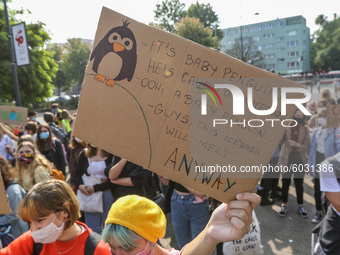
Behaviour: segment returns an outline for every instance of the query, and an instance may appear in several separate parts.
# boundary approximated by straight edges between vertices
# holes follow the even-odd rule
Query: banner
[[[29,53],[28,47],[27,36],[25,27],[25,23],[18,23],[20,24],[13,25],[12,28],[12,33],[14,46],[16,61],[17,66],[21,66],[30,64]]]
[[[0,122],[3,122],[10,125],[15,124],[25,124],[27,121],[27,108],[22,107],[10,106],[0,106]]]

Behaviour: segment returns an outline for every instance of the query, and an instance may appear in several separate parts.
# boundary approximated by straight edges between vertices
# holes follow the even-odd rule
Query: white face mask
[[[317,110],[317,112],[326,111],[327,111],[327,107],[318,107]]]
[[[326,126],[327,122],[327,119],[325,117],[322,117],[318,118],[318,124],[321,126]]]
[[[81,138],[74,137],[76,142],[81,143],[83,143],[83,140],[79,139]]]
[[[46,226],[38,230],[31,232],[31,235],[34,240],[35,243],[41,243],[43,244],[48,243],[52,243],[56,241],[61,235],[63,231],[65,221],[60,227],[57,227],[54,222],[58,214],[57,212],[57,214],[52,222]]]

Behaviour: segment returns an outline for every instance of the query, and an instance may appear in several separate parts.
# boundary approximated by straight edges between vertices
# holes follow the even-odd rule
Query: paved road
[[[311,254],[311,231],[316,225],[310,222],[315,213],[314,200],[313,196],[314,192],[313,185],[311,177],[305,177],[304,188],[304,204],[305,208],[309,214],[309,218],[306,219],[301,217],[297,212],[297,206],[294,183],[291,185],[287,208],[287,215],[284,217],[277,216],[282,202],[278,201],[272,206],[260,206],[255,210],[260,224],[262,243],[264,247],[265,254],[269,255],[273,254],[278,255],[306,255]]]

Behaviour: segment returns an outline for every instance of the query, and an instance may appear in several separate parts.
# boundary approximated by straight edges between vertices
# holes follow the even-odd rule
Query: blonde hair
[[[52,179],[45,182],[37,183],[27,194],[23,199],[19,206],[19,214],[23,221],[27,222],[36,219],[42,218],[47,216],[54,212],[64,211],[68,213],[68,221],[66,221],[64,229],[67,229],[75,223],[80,217],[79,203],[75,194],[71,188],[70,185],[63,181],[59,180]],[[69,209],[63,204],[68,203]]]
[[[23,186],[23,181],[22,177],[24,171],[28,171],[32,180],[33,180],[33,184],[35,184],[34,176],[34,172],[35,170],[38,166],[42,166],[47,169],[50,174],[52,174],[52,171],[51,164],[44,156],[40,154],[36,147],[33,143],[28,141],[24,141],[18,145],[16,150],[18,154],[18,152],[22,147],[27,146],[34,152],[32,153],[33,159],[29,164],[22,164],[19,160],[17,155],[16,160],[16,170],[18,179],[18,183],[22,186]]]
[[[4,158],[4,157],[0,155],[0,170],[3,180],[5,184],[5,185],[10,182],[14,180],[15,176],[15,171],[13,167],[9,164],[8,163]]]

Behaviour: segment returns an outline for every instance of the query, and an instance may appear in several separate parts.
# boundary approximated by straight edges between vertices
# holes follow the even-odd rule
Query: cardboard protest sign
[[[327,125],[328,127],[332,127],[339,128],[340,120],[340,105],[331,105],[327,106]]]
[[[22,107],[10,106],[0,106],[0,122],[3,122],[7,124],[25,124],[27,120],[27,108]]]
[[[11,213],[11,209],[10,209],[7,197],[6,191],[4,185],[3,179],[1,173],[0,175],[0,215],[3,214],[9,214]]]
[[[230,165],[238,171],[241,166],[260,166],[268,163],[284,132],[284,127],[281,122],[293,115],[296,107],[288,105],[285,117],[281,115],[280,105],[283,87],[291,88],[299,86],[294,82],[256,68],[221,53],[172,34],[142,24],[104,7],[102,11],[90,59],[86,69],[79,105],[74,135],[111,153],[127,159],[132,162],[189,187],[222,201],[233,199],[238,192],[253,191],[261,175],[261,171],[254,174],[247,173],[241,176],[202,170],[198,167],[205,165]],[[211,118],[229,120],[234,117],[232,110],[232,95],[225,89],[217,89],[222,107],[218,105],[207,104],[207,115],[202,115],[201,94],[213,93],[211,89],[216,83],[231,84],[239,89],[238,93],[243,93],[244,98],[240,97],[243,104],[249,96],[257,109],[268,109],[272,112],[265,116],[258,116],[246,109],[241,119],[253,119],[252,124],[246,123],[247,127],[242,127],[238,124],[231,128],[219,127],[220,131],[213,127]],[[256,118],[263,122],[267,119],[276,119],[261,126]],[[254,88],[253,95],[247,94],[248,87]]]

